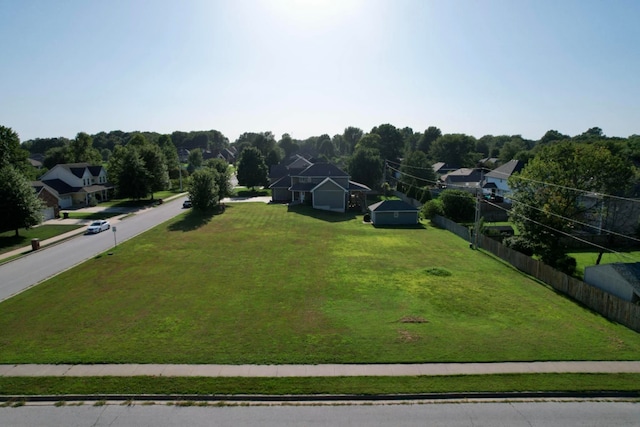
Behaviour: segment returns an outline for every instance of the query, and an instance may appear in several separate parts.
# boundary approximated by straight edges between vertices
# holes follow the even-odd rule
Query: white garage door
[[[49,207],[43,210],[44,221],[46,221],[54,218],[54,209],[53,207]]]

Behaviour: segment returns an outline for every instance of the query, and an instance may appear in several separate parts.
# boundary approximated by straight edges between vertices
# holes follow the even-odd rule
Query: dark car
[[[183,208],[190,208],[192,207],[192,203],[191,200],[185,200],[183,203]]]

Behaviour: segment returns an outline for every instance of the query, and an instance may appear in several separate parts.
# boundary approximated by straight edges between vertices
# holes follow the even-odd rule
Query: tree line
[[[300,154],[315,161],[329,161],[348,171],[352,179],[377,190],[393,187],[427,203],[436,179],[432,166],[435,162],[445,162],[451,167],[479,167],[490,169],[513,158],[528,164],[521,173],[511,178],[513,208],[510,216],[522,234],[510,244],[519,249],[539,256],[548,264],[571,269],[571,260],[566,259],[566,248],[559,243],[558,235],[575,231],[576,226],[569,221],[584,219],[593,213],[594,205],[586,206],[584,195],[589,192],[626,197],[637,197],[639,185],[640,135],[632,135],[627,138],[609,137],[597,126],[573,137],[550,129],[538,140],[528,140],[519,135],[486,135],[479,138],[460,133],[443,134],[439,128],[430,126],[420,133],[408,127],[398,128],[388,123],[375,126],[368,132],[350,125],[340,134],[314,136],[301,140],[284,133],[278,140],[272,132],[245,132],[232,143],[219,131],[177,132],[165,135],[149,132],[126,133],[119,131],[90,135],[81,132],[73,139],[56,138],[30,140],[21,144],[17,135],[9,128],[2,127],[1,146],[5,165],[10,164],[19,175],[33,179],[35,173],[26,160],[29,153],[45,153],[45,166],[75,162],[102,163],[107,166],[110,181],[117,185],[119,196],[136,198],[153,197],[152,193],[175,186],[178,177],[192,175],[189,182],[195,207],[206,209],[214,206],[231,191],[228,184],[229,169],[222,159],[204,159],[203,153],[235,147],[237,176],[240,184],[251,187],[267,185],[269,168],[296,154]],[[383,179],[386,161],[398,163],[401,177],[398,181]],[[601,198],[600,215],[615,215],[609,199]],[[178,158],[177,149],[190,150],[186,170]],[[469,209],[454,206],[450,211],[460,213]],[[457,206],[455,197],[446,204]]]

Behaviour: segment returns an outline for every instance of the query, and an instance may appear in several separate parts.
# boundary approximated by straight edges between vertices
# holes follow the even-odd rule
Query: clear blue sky
[[[429,126],[437,126],[445,133],[465,133],[478,137],[487,134],[522,134],[525,138],[538,139],[550,128],[572,136],[598,125],[606,135],[626,137],[640,130],[640,1],[547,0],[225,0],[60,0],[0,0],[0,47],[3,60],[0,69],[0,125],[11,127],[24,140],[39,137],[74,136],[79,132],[93,133],[112,130],[169,132],[218,129],[232,141],[242,132],[272,131],[278,139],[285,131],[298,140],[323,133],[340,134],[348,125],[368,130],[384,122],[422,132]]]

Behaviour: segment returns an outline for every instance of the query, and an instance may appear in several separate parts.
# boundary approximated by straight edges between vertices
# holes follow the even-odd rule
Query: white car
[[[104,220],[98,220],[93,222],[92,222],[87,229],[87,234],[95,234],[110,229],[110,225],[108,221]]]

